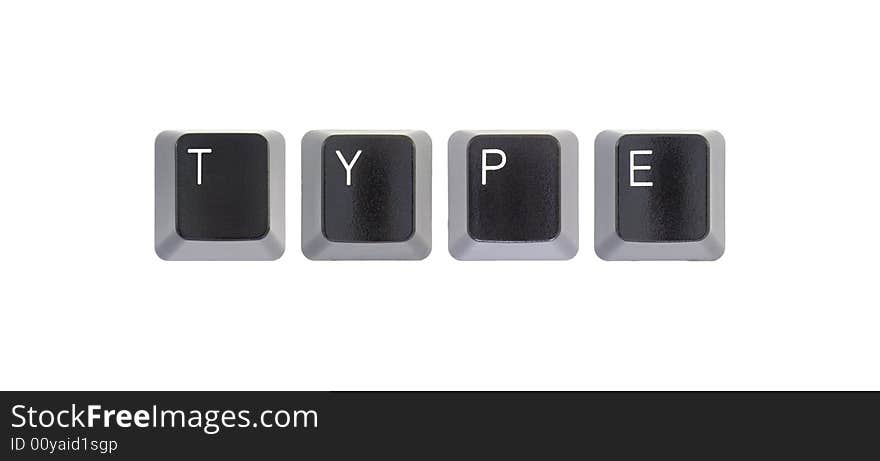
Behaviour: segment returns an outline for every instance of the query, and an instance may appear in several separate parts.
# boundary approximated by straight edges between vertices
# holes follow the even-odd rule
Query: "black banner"
[[[181,459],[325,460],[358,459],[608,459],[792,459],[807,456],[811,459],[880,459],[880,393],[598,392],[581,393],[427,392],[9,392],[1,394],[6,411],[6,459],[111,458],[131,460]]]

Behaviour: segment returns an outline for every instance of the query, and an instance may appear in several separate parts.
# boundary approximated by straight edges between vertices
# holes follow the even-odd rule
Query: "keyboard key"
[[[578,168],[577,139],[573,133],[565,131],[458,131],[451,136],[449,142],[449,252],[459,260],[570,259],[578,251]]]
[[[168,260],[270,260],[279,258],[284,252],[284,140],[278,132],[228,132],[164,131],[157,136],[155,148],[155,248],[159,257]]]
[[[717,260],[724,252],[724,138],[717,131],[683,131],[661,132],[629,131],[604,131],[597,136],[595,150],[595,250],[600,257],[607,260]]]
[[[302,251],[309,259],[328,260],[388,259],[395,260],[424,259],[431,251],[431,140],[423,131],[310,131],[302,139]]]

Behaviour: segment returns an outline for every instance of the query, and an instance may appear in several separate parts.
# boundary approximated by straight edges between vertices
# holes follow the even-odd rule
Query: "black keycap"
[[[178,234],[185,240],[256,240],[266,235],[269,229],[269,171],[268,144],[266,138],[256,133],[191,133],[180,136],[175,147],[176,193],[176,225]]]
[[[415,191],[415,147],[411,138],[403,135],[331,135],[325,139],[322,149],[323,193],[322,227],[325,237],[331,242],[405,242],[413,235],[415,227],[414,203]]]
[[[555,137],[548,135],[477,135],[471,139],[467,149],[467,220],[468,232],[473,239],[479,241],[528,242],[553,240],[560,234],[560,145]]]
[[[709,231],[709,147],[705,138],[695,134],[629,134],[621,137],[618,142],[616,155],[617,173],[616,229],[621,239],[632,242],[670,242],[697,241],[703,239]]]

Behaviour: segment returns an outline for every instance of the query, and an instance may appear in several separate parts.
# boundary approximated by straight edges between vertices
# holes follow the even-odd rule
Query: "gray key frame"
[[[426,132],[418,130],[312,130],[302,137],[302,196],[301,247],[303,255],[312,260],[423,260],[431,253],[432,225],[431,209],[432,197],[432,146],[430,137]],[[414,203],[413,232],[406,241],[350,242],[332,241],[325,235],[323,227],[323,169],[322,160],[324,144],[329,137],[347,135],[363,136],[378,135],[393,135],[409,137],[414,147]]]
[[[725,139],[719,132],[712,130],[607,130],[600,133],[595,140],[594,198],[595,202],[594,239],[594,250],[601,259],[611,261],[683,260],[702,261],[716,260],[723,255],[725,247]],[[617,151],[619,141],[624,135],[698,135],[704,138],[708,146],[708,231],[702,239],[694,241],[661,241],[649,242],[624,240],[617,231],[617,182],[618,178]]]
[[[283,255],[285,248],[285,140],[278,131],[242,130],[168,130],[160,133],[155,140],[155,219],[154,239],[155,252],[161,259],[175,261],[245,261],[276,260]],[[176,188],[176,151],[178,139],[187,134],[257,134],[266,139],[268,148],[268,230],[261,238],[250,240],[186,240],[177,231]]]
[[[578,141],[573,132],[565,130],[462,130],[451,134],[448,144],[448,251],[457,260],[569,260],[577,254],[579,245],[578,216]],[[559,196],[559,232],[554,239],[537,241],[488,241],[473,239],[468,230],[468,179],[467,162],[468,148],[472,139],[483,135],[499,135],[550,136],[556,139],[560,147]]]

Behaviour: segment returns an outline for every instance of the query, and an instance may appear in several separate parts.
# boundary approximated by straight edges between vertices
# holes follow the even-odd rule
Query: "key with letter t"
[[[578,247],[578,170],[576,137],[569,131],[458,131],[451,136],[449,142],[449,251],[456,259],[469,260],[542,259],[569,259],[576,254]]]
[[[595,167],[595,248],[598,255],[606,260],[712,260],[720,257],[724,249],[724,138],[716,131],[676,131],[668,132],[604,131],[596,138]]]
[[[278,132],[189,132],[165,131],[158,136],[156,142],[156,218],[155,241],[157,254],[164,259],[175,260],[266,260],[280,257],[284,248],[284,139]]]
[[[302,146],[303,195],[302,200],[302,251],[309,259],[326,260],[371,259],[424,259],[431,249],[431,143],[427,133],[419,131],[311,131],[304,136]]]

